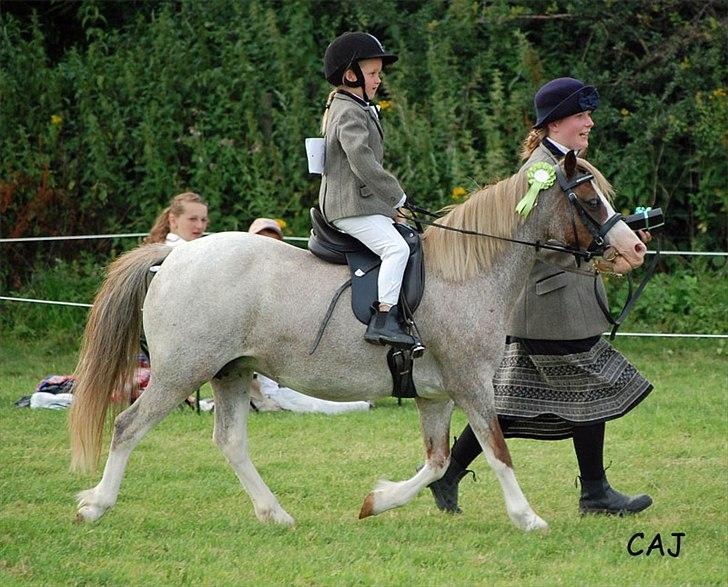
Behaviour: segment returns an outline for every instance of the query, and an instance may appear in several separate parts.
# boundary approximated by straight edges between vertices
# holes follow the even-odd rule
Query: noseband
[[[556,177],[560,187],[571,204],[571,219],[575,242],[575,249],[583,254],[575,255],[577,266],[579,266],[582,259],[589,261],[592,257],[602,256],[607,249],[606,240],[606,235],[613,226],[622,219],[622,213],[616,213],[611,216],[602,224],[598,223],[584,208],[581,202],[575,193],[575,188],[595,178],[592,173],[586,173],[567,179],[560,165],[555,166]],[[592,241],[586,249],[589,256],[584,255],[580,245],[576,225],[574,211],[576,212],[592,237]]]

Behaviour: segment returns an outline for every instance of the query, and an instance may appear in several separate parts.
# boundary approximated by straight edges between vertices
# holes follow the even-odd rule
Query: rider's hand
[[[408,220],[407,216],[402,212],[404,212],[404,208],[398,208],[393,218],[395,223],[402,224],[406,224],[407,220]]]

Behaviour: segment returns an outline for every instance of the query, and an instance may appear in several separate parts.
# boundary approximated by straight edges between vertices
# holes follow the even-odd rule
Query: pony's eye
[[[597,210],[600,206],[600,202],[599,198],[592,198],[586,202],[589,208],[593,210]]]

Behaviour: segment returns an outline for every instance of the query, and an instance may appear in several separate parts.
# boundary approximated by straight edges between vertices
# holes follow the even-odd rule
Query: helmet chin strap
[[[365,81],[363,73],[359,64],[357,61],[354,61],[349,69],[353,71],[356,77],[356,81],[351,81],[347,79],[346,74],[344,74],[343,81],[344,85],[348,87],[355,88],[362,88],[363,97],[366,102],[370,101],[365,88]]]

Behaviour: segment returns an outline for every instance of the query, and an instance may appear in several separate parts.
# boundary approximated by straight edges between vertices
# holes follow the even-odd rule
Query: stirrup
[[[414,358],[418,358],[422,357],[426,349],[426,347],[417,339],[411,349],[413,359]]]

